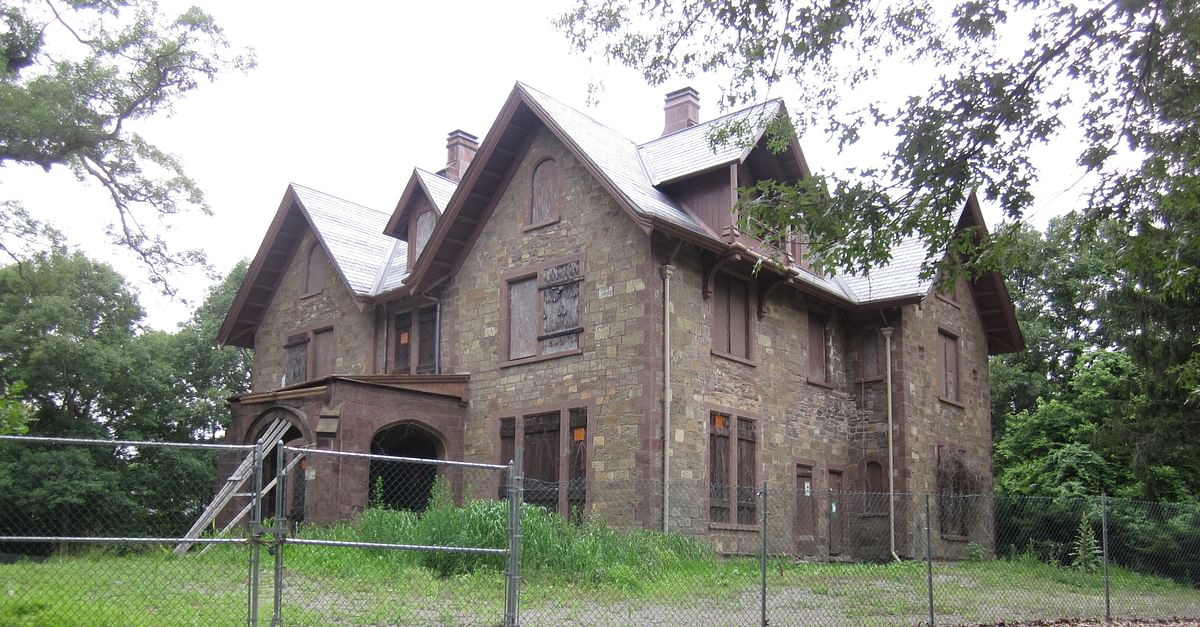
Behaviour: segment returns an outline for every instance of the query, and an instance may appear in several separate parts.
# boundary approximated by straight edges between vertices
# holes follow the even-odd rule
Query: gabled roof
[[[383,232],[388,235],[407,240],[407,218],[411,202],[417,194],[422,194],[429,199],[432,206],[439,216],[444,212],[458,184],[438,174],[429,172],[420,168],[414,168],[396,206],[387,222]]]
[[[639,146],[638,150],[652,184],[656,186],[685,178],[728,164],[745,160],[758,141],[770,121],[783,112],[782,100],[773,99],[658,138]],[[711,131],[722,127],[738,129],[747,134],[744,138],[740,136],[713,146],[709,137]]]
[[[393,249],[395,241],[381,233],[387,214],[294,183],[289,185],[266,234],[218,334],[218,341],[223,344],[253,348],[255,331],[306,232],[311,229],[334,267],[335,273],[357,299],[370,296],[376,282],[378,269]]]

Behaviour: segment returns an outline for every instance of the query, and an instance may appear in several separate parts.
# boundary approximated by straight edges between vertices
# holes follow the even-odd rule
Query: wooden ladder
[[[174,550],[175,555],[183,556],[194,543],[187,541],[197,539],[234,497],[249,495],[238,491],[254,476],[255,451],[251,451],[229,477],[208,506],[184,536],[184,541],[179,543]],[[274,448],[291,426],[287,420],[278,419],[270,424],[256,443],[258,458],[264,458],[269,450]],[[253,505],[253,500],[225,527],[217,535],[222,535],[226,533],[249,512]],[[273,477],[259,494],[259,498],[276,485]],[[302,456],[297,456],[288,466],[287,470],[291,469]]]

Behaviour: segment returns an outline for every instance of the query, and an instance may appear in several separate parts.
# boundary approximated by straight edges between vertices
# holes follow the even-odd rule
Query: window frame
[[[829,314],[821,312],[809,310],[807,320],[806,379],[807,383],[821,387],[830,389],[834,388],[832,361],[832,354],[833,334],[831,326],[832,318]],[[822,335],[821,349],[820,353],[822,372],[819,379],[813,377],[813,329],[814,321],[819,321]]]
[[[591,509],[591,492],[587,488],[593,477],[591,466],[592,448],[591,444],[593,407],[589,404],[572,402],[563,404],[529,407],[517,411],[503,412],[497,415],[495,431],[499,464],[508,464],[510,455],[506,455],[505,432],[512,429],[511,456],[515,457],[516,443],[521,442],[524,451],[525,445],[525,427],[527,419],[543,417],[558,413],[557,506],[554,511],[565,518],[578,522],[580,518],[571,518],[576,514],[583,515]],[[571,498],[578,495],[577,484],[573,482],[582,482],[583,499]],[[502,484],[498,487],[500,498],[506,498],[506,486]],[[579,427],[583,429],[582,440],[576,440],[576,431]],[[575,464],[573,458],[578,453],[583,454],[580,464]],[[573,504],[579,507],[578,511],[572,511]]]
[[[937,383],[937,393],[939,401],[954,406],[962,408],[966,406],[962,400],[962,342],[959,334],[951,330],[939,327],[937,331],[937,351],[936,355],[937,363],[935,368]],[[948,345],[954,345],[954,359],[952,365],[949,361],[946,349]],[[947,393],[951,384],[950,379],[947,375],[951,372],[953,367],[953,397]]]
[[[544,155],[536,159],[535,164],[529,173],[529,201],[528,206],[524,212],[522,231],[531,231],[558,223],[561,219],[562,207],[565,202],[565,194],[563,188],[562,164],[554,156]],[[550,206],[547,218],[541,221],[534,222],[534,212],[538,196],[538,171],[549,162],[555,169],[555,175],[557,187],[557,201]]]
[[[284,340],[282,344],[284,352],[284,363],[281,387],[287,387],[320,378],[315,375],[316,369],[316,334],[327,333],[332,334],[332,357],[335,371],[336,370],[337,346],[336,326],[330,322],[315,325],[291,330],[284,334]],[[288,349],[304,345],[305,375],[300,381],[288,381]],[[337,372],[332,372],[325,376],[329,376]]]
[[[720,407],[709,406],[705,427],[706,510],[706,518],[710,529],[722,529],[756,531],[760,528],[758,520],[761,505],[758,501],[758,482],[761,476],[761,463],[763,435],[761,429],[763,422],[758,417]],[[714,424],[718,416],[723,416],[730,424],[725,435],[727,469],[726,484],[714,484],[713,452]],[[739,444],[743,440],[739,426],[743,420],[753,425],[752,449],[754,454],[749,467],[754,479],[749,486],[741,485],[738,479],[743,470]],[[714,490],[718,485],[726,488],[726,520],[713,520]],[[751,522],[741,522],[742,502],[753,503],[750,512]],[[743,502],[742,491],[749,494],[751,498]]]
[[[501,368],[561,358],[582,353],[588,336],[584,318],[586,299],[587,266],[585,255],[558,258],[532,265],[503,274],[500,283],[500,314],[497,352]],[[512,284],[535,279],[536,294],[536,314],[533,319],[542,321],[541,329],[535,329],[536,350],[533,355],[511,358],[511,348]],[[576,312],[577,327],[551,334],[545,334],[545,290],[574,284],[579,285]],[[544,280],[546,270],[573,262],[579,263],[579,275],[571,280],[549,283]],[[546,340],[573,334],[576,339],[576,348],[546,353]]]
[[[389,329],[394,335],[387,348],[387,370],[389,374],[411,375],[416,374],[440,374],[441,321],[439,304],[429,304],[422,306],[412,306],[390,312]],[[422,315],[432,311],[433,321],[433,341],[434,347],[432,369],[426,372],[421,371],[421,352],[426,340],[421,330]],[[408,365],[403,371],[398,369],[399,362],[400,320],[406,314],[409,318],[409,327],[410,341],[408,347]]]
[[[321,294],[328,282],[331,262],[320,241],[315,239],[308,247],[305,257],[305,264],[302,288],[300,298],[305,299]],[[313,270],[314,254],[320,255],[321,260],[320,285],[313,289]]]
[[[710,351],[713,355],[752,366],[756,366],[756,356],[755,339],[757,331],[757,316],[754,309],[757,294],[755,282],[729,272],[718,271],[713,277],[712,294],[709,299],[710,327]],[[745,333],[746,355],[740,355],[733,351],[733,315],[722,316],[726,321],[726,327],[720,338],[718,334],[720,330],[720,309],[723,299],[722,295],[723,289],[727,294],[724,298],[730,314],[735,310],[728,287],[735,282],[744,287],[746,297],[744,311],[746,329]],[[729,350],[723,350],[723,346],[729,346]]]

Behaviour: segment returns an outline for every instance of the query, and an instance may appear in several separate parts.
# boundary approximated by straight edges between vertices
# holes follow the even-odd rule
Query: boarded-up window
[[[829,349],[830,351],[828,321],[826,317],[810,313],[808,320],[808,379],[813,382],[824,383],[830,383]]]
[[[959,355],[958,338],[944,331],[939,331],[938,337],[939,345],[937,352],[938,363],[936,368],[939,375],[939,393],[942,398],[959,403]]]
[[[881,513],[887,510],[887,498],[888,486],[886,482],[882,465],[876,461],[870,461],[865,464],[864,473],[864,502],[863,512],[868,513]]]
[[[411,348],[413,339],[412,330],[412,316],[409,311],[396,315],[395,336],[395,351],[392,372],[399,374],[409,374],[411,370]]]
[[[749,286],[747,282],[727,274],[718,274],[714,278],[713,307],[713,351],[745,358],[749,358],[750,317],[749,312]]]
[[[816,552],[816,509],[817,501],[811,466],[803,465],[797,465],[796,474],[796,505],[794,523],[794,530],[797,541],[797,549],[800,554],[810,555]]]
[[[286,361],[283,385],[292,385],[306,380],[308,371],[307,363],[307,355],[309,338],[307,334],[296,334],[288,337],[285,345]]]
[[[537,275],[509,282],[509,349],[508,356],[510,360],[540,355],[549,355],[577,350],[580,346],[579,337],[583,330],[581,323],[581,304],[582,266],[579,259],[545,268]]]
[[[976,475],[970,470],[966,462],[965,452],[943,446],[938,446],[938,467],[937,474],[940,530],[943,535],[968,537],[976,515],[976,509],[980,507]]]
[[[507,463],[516,455],[516,442],[521,442],[523,449],[522,461],[524,466],[524,501],[556,511],[577,521],[581,519],[586,506],[587,488],[586,478],[587,458],[587,408],[578,407],[565,410],[528,415],[517,418],[501,418],[500,423],[500,463]],[[500,490],[502,498],[505,493],[503,485]]]
[[[328,376],[334,373],[336,365],[336,350],[334,330],[332,328],[313,332],[313,378],[319,378]]]
[[[528,224],[537,225],[549,223],[559,217],[562,200],[562,187],[559,167],[556,161],[548,159],[538,164],[533,172],[532,181],[531,208]]]
[[[438,338],[437,325],[437,307],[426,307],[418,311],[418,335],[417,339],[418,353],[417,374],[423,374],[435,373],[437,369]]]
[[[875,330],[871,330],[863,333],[860,339],[860,370],[862,378],[873,378],[881,375],[880,358],[879,333]]]
[[[325,285],[327,264],[325,254],[320,244],[314,244],[309,249],[306,264],[304,290],[304,294],[311,294],[321,291]]]
[[[720,523],[755,524],[757,509],[756,471],[757,467],[757,443],[756,422],[750,418],[736,417],[720,412],[711,412],[709,430],[709,495],[710,521]]]
[[[414,262],[416,261],[426,245],[433,231],[436,221],[436,214],[432,211],[426,211],[419,214],[416,219],[415,227],[414,248],[412,258]]]

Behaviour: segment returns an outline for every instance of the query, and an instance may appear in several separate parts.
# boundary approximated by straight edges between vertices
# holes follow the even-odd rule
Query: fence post
[[[256,445],[253,450],[254,462],[253,466],[254,480],[254,490],[252,495],[251,534],[250,541],[251,545],[248,602],[248,624],[253,627],[258,625],[259,582],[261,526],[262,457],[260,447]]]
[[[523,495],[523,447],[519,446],[515,450],[514,459],[510,460],[508,472],[509,481],[508,490],[509,512],[508,539],[508,559],[506,599],[504,623],[505,627],[515,627],[519,625],[519,608],[520,555],[522,538],[521,527],[521,503]]]
[[[933,590],[932,563],[931,515],[930,500],[930,496],[927,492],[925,496],[925,521],[926,543],[927,581],[929,620],[930,627],[936,626]]]
[[[1108,511],[1106,494],[1102,494],[1101,502],[1102,508],[1102,545],[1103,565],[1104,587],[1105,621],[1107,624],[1112,622],[1111,612],[1110,591],[1109,560],[1108,537],[1109,537],[1108,522]]]
[[[276,460],[274,497],[275,505],[275,514],[273,522],[274,545],[273,611],[271,623],[272,627],[283,624],[281,615],[283,584],[283,559],[284,541],[287,531],[287,521],[285,512],[286,494],[286,464],[284,443],[281,438],[276,444]]]
[[[766,597],[767,591],[767,544],[768,522],[768,498],[767,481],[764,480],[761,493],[762,501],[761,538],[760,563],[760,625],[764,627],[768,624],[766,607],[767,603]]]

